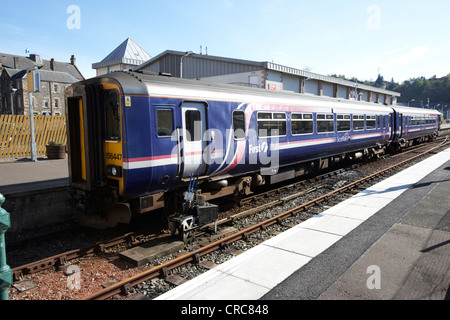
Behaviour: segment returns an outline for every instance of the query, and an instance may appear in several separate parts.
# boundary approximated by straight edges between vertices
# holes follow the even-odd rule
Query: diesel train
[[[73,84],[66,91],[69,168],[70,184],[74,201],[80,210],[80,223],[100,228],[112,227],[119,223],[128,223],[133,215],[163,208],[169,213],[177,211],[187,192],[200,196],[206,201],[223,197],[250,194],[253,188],[288,180],[347,159],[378,156],[392,150],[400,149],[414,143],[435,138],[440,128],[440,113],[434,110],[392,106],[333,98],[318,97],[286,92],[234,86],[128,71],[107,74]]]

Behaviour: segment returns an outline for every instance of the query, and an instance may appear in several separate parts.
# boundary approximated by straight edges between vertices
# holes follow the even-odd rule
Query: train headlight
[[[107,175],[115,177],[122,177],[122,168],[119,166],[110,165],[108,166],[107,167]]]

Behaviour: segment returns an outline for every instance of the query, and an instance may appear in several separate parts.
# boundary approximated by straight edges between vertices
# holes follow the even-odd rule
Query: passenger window
[[[376,116],[367,116],[366,119],[367,119],[366,122],[366,126],[367,130],[377,129],[376,128]]]
[[[200,141],[202,137],[201,136],[201,118],[200,111],[196,110],[187,110],[185,113],[185,120],[187,135],[186,139],[189,141]],[[199,129],[198,127],[199,125],[200,127]],[[197,130],[195,130],[196,128],[197,127]]]
[[[257,114],[258,135],[259,137],[282,136],[286,135],[286,113],[272,113],[262,112]]]
[[[157,133],[159,137],[170,137],[172,134],[174,130],[173,121],[173,113],[172,109],[157,109]]]
[[[350,131],[351,129],[351,119],[350,115],[337,115],[337,131],[341,132],[344,131]]]
[[[233,114],[233,123],[234,137],[236,140],[245,138],[245,115],[243,111],[234,111]]]
[[[320,133],[334,132],[334,115],[330,114],[318,114],[317,117],[317,132]]]
[[[364,130],[364,116],[362,115],[354,115],[353,118],[353,130],[357,131],[360,130]]]
[[[310,134],[313,133],[314,128],[313,121],[313,115],[311,114],[298,114],[294,113],[292,114],[291,125],[291,129],[292,135]]]

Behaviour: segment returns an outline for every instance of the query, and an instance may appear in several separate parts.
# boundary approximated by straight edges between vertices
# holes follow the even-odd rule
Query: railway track
[[[353,188],[360,186],[364,184],[399,168],[415,160],[450,144],[447,138],[437,146],[413,156],[394,165],[376,172],[356,181],[347,184],[339,188],[284,212],[278,214],[270,218],[248,227],[214,242],[147,270],[139,274],[119,282],[88,296],[82,298],[85,300],[104,300],[112,297],[118,294],[129,291],[131,287],[135,286],[145,281],[156,278],[166,278],[172,270],[189,263],[195,262],[199,262],[201,258],[212,252],[225,248],[236,241],[248,239],[250,235],[276,224],[282,223],[282,221],[318,204],[325,202],[340,194],[347,192]]]
[[[254,225],[199,249],[193,251],[181,257],[175,259],[175,262],[167,262],[151,269],[142,276],[137,276],[116,285],[119,289],[110,289],[113,293],[93,295],[86,299],[105,299],[114,295],[119,291],[122,291],[143,281],[156,278],[165,278],[171,270],[189,262],[197,261],[203,256],[218,249],[223,248],[231,243],[241,239],[248,239],[251,234],[275,224],[280,223],[285,219],[325,201],[329,200],[337,195],[348,192],[352,189],[385,173],[391,171],[443,146],[445,141],[437,146],[432,148],[428,145],[392,157],[392,158],[418,151],[425,147],[430,149],[397,164],[364,178],[348,184],[314,199],[306,202],[300,206],[277,215],[267,220]],[[132,246],[160,237],[169,237],[169,234],[155,234],[145,230],[137,232],[130,232],[106,241],[102,241],[79,249],[73,250],[18,267],[13,268],[14,280],[19,282],[26,275],[40,272],[56,266],[66,266],[70,260],[79,258],[92,253],[104,253],[109,248],[116,245],[125,243]],[[254,202],[258,202],[262,198],[268,197],[272,194],[280,194],[285,190],[290,189],[291,193],[279,199],[265,203],[255,208],[251,208],[222,219],[217,222],[217,226],[232,224],[237,220],[264,210],[281,205],[293,199],[318,191],[324,187],[320,182],[328,179],[332,176],[354,169],[358,166],[354,165],[350,168],[337,170],[307,180],[294,183],[260,194],[249,197],[241,202],[241,206],[250,205]],[[312,181],[319,181],[314,187],[298,192],[294,192],[306,183],[311,185]],[[206,226],[197,233],[197,237],[209,232],[206,230],[216,227],[211,224]]]
[[[68,261],[84,256],[91,253],[104,253],[108,248],[121,243],[127,243],[131,245],[135,245],[155,238],[157,235],[149,233],[148,230],[137,232],[131,232],[107,241],[102,241],[80,249],[73,250],[22,266],[13,269],[15,281],[19,281],[27,274],[37,273],[55,266],[63,266],[67,265]],[[206,249],[199,249],[187,254],[185,258],[186,262],[195,261],[200,257],[220,248],[225,248],[228,244],[241,239],[246,239],[253,233],[258,231],[258,229],[264,229],[276,223],[280,223],[284,219],[315,205],[330,199],[337,194],[344,193],[365,181],[372,179],[378,175],[372,175],[367,178],[356,181],[348,185],[328,193],[285,213],[249,228],[228,237],[215,245],[208,245]],[[290,200],[322,189],[325,185],[319,184],[307,190],[294,193],[277,200],[269,202],[255,208],[252,208],[220,220],[217,225],[233,224],[237,220],[264,210],[278,206]],[[324,174],[305,181],[296,183],[269,191],[265,194],[252,196],[240,205],[250,204],[250,201],[257,201],[262,197],[269,197],[270,194],[280,194],[286,189],[290,189],[294,190],[307,183],[326,180],[344,169]],[[149,277],[143,279],[151,279],[157,277],[164,277],[169,271],[178,266],[178,264],[169,263],[155,271]],[[437,148],[433,148],[425,152],[400,163],[402,165],[436,149]],[[395,169],[398,165],[383,171],[384,172]],[[201,236],[206,231],[200,231],[197,236]],[[129,285],[123,285],[122,290],[129,287]],[[204,229],[212,228],[211,224]],[[132,279],[130,283],[135,283]],[[357,167],[355,164],[352,169]]]

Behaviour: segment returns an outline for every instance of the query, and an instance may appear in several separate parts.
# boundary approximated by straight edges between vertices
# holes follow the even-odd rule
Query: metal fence
[[[0,159],[19,158],[31,157],[31,135],[30,116],[20,115],[0,115]],[[44,156],[46,153],[45,145],[52,141],[59,144],[67,144],[66,123],[66,117],[62,116],[41,116],[34,116],[34,126],[37,156]]]

